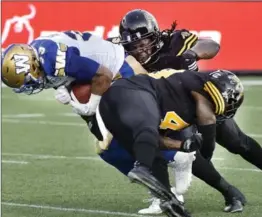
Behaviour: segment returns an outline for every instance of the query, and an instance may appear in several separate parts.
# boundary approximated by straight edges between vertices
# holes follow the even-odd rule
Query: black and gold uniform
[[[139,161],[151,168],[157,151],[159,146],[159,129],[164,130],[178,131],[198,123],[197,108],[197,102],[193,97],[192,92],[198,93],[205,97],[212,105],[214,115],[226,118],[231,117],[237,110],[243,101],[243,88],[241,83],[233,73],[226,71],[218,71],[208,74],[201,74],[196,72],[186,71],[185,72],[170,69],[160,71],[154,74],[134,76],[130,78],[116,80],[109,90],[105,92],[100,103],[99,110],[106,127],[112,134],[117,141],[123,146]],[[203,137],[203,144],[208,140],[207,144],[213,146],[215,142],[215,133],[211,135],[201,132]],[[215,130],[215,124],[213,129]]]
[[[149,12],[142,10],[135,10],[128,13],[122,20],[120,27],[120,32],[124,47],[132,54],[131,48],[133,48],[134,44],[149,38],[153,41],[150,46],[144,48],[140,46],[140,50],[147,50],[150,48],[154,50],[146,62],[142,63],[144,68],[150,72],[153,72],[168,68],[179,69],[188,69],[198,71],[197,62],[199,59],[192,50],[200,40],[197,36],[184,29],[180,30],[175,30],[175,26],[169,30],[160,31],[156,19],[147,19]],[[217,132],[216,139],[217,143],[221,145],[232,153],[241,155],[246,160],[262,170],[262,149],[258,142],[243,132],[239,127],[233,118],[218,123],[217,128]],[[140,38],[136,36],[138,32],[142,32]],[[132,39],[128,42],[128,37]]]
[[[173,30],[165,31],[161,33],[161,40],[163,45],[157,54],[152,57],[149,62],[143,65],[148,71],[152,72],[161,70],[167,68],[171,68],[179,70],[180,69],[187,69],[197,71],[198,69],[196,62],[196,59],[188,59],[184,58],[183,53],[193,47],[196,43],[198,39],[198,36],[192,33],[185,29],[179,30]]]

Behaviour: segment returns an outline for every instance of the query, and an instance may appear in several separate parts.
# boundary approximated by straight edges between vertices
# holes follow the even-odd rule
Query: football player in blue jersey
[[[72,101],[65,87],[72,81],[84,83],[91,83],[91,90],[92,94],[88,103],[80,109],[85,115],[90,115],[94,114],[102,94],[110,85],[112,80],[118,73],[128,75],[133,75],[133,69],[129,66],[129,62],[134,58],[126,56],[122,46],[116,45],[88,33],[82,33],[74,31],[67,31],[35,39],[31,44],[13,44],[8,47],[3,54],[2,59],[2,70],[1,79],[8,87],[13,88],[16,93],[22,93],[31,94],[40,92],[44,89],[53,88],[57,89],[55,95],[58,100],[65,104],[71,103],[76,110],[79,109],[77,104]]]
[[[31,94],[38,93],[44,89],[53,88],[57,89],[55,97],[64,104],[70,104],[74,107],[76,112],[81,115],[89,116],[94,114],[102,94],[111,84],[112,79],[119,77],[129,77],[137,73],[147,73],[147,71],[136,61],[134,57],[125,54],[124,49],[121,45],[117,45],[94,36],[88,33],[82,33],[73,31],[62,32],[45,37],[36,38],[31,44],[13,44],[8,47],[4,53],[2,59],[2,80],[8,87],[13,88],[16,93],[22,93]],[[92,86],[92,94],[88,103],[84,104],[75,103],[71,98],[66,87],[73,81],[80,82],[91,82]],[[134,161],[128,159],[131,164],[124,168],[128,172],[134,167]],[[173,151],[168,153],[172,159],[176,151]],[[185,141],[193,143],[190,139]],[[191,164],[194,157],[192,154]],[[118,154],[115,159],[117,160],[119,156]]]

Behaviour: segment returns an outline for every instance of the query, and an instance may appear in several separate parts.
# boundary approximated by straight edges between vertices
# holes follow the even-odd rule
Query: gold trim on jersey
[[[113,141],[113,137],[111,133],[109,133],[107,138],[102,141],[96,140],[95,145],[96,152],[97,154],[101,154],[101,153],[109,148],[109,144],[110,146],[112,139]]]
[[[209,81],[204,84],[204,90],[208,92],[208,93],[211,97],[212,98],[214,103],[215,103],[215,114],[220,115],[224,113],[225,109],[225,104],[224,99],[220,92],[217,88],[212,82]]]
[[[115,81],[123,77],[122,76],[119,72],[114,76],[113,81]]]
[[[183,46],[176,56],[180,56],[181,55],[187,50],[190,48],[191,48],[192,44],[198,39],[197,35],[193,34],[192,35],[188,37],[185,41]]]
[[[151,77],[157,79],[159,79],[163,77],[163,78],[167,78],[172,75],[176,73],[182,73],[186,70],[177,70],[173,69],[169,68],[171,69],[164,69],[160,71],[156,71],[158,72],[147,74]]]
[[[125,59],[125,60],[128,64],[133,70],[135,75],[142,74],[148,74],[148,72],[134,57],[130,55],[128,55]]]
[[[148,74],[148,72],[134,57],[130,55],[128,55],[125,59],[126,62],[132,69],[134,73],[134,75],[143,74]],[[112,80],[115,81],[123,77],[122,76],[119,71]]]

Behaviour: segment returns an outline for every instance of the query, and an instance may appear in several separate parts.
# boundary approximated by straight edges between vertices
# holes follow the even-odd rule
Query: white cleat
[[[152,215],[162,214],[162,211],[160,207],[160,199],[154,197],[150,199],[147,201],[152,201],[152,202],[148,208],[142,209],[138,211],[138,214],[154,214]]]
[[[181,203],[184,204],[184,199],[183,195],[181,195],[177,194],[176,189],[177,188],[173,187],[171,189],[172,192]]]
[[[151,198],[147,200],[144,201],[149,202],[151,202],[150,206],[147,208],[139,210],[138,213],[139,214],[156,215],[161,214],[163,213],[160,207],[160,199],[154,197],[152,198]],[[173,187],[172,186],[171,190],[174,195],[175,193],[175,195],[180,202],[183,203],[184,203],[184,199],[183,195],[178,195],[176,192],[175,188]]]
[[[195,152],[188,153],[178,152],[177,153],[174,158],[174,162],[170,163],[168,166],[172,168],[174,172],[175,178],[176,187],[172,187],[171,189],[172,193],[176,196],[179,201],[184,204],[184,199],[183,195],[188,189],[191,183],[192,179],[192,166],[193,162],[195,159]],[[152,198],[147,200],[147,202],[151,202],[150,206],[148,208],[142,209],[138,211],[139,214],[152,215],[156,215],[161,214],[163,213],[160,207],[160,199],[154,197]]]

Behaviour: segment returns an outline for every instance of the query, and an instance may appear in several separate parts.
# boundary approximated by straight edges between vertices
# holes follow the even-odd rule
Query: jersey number
[[[175,131],[180,130],[188,126],[189,126],[189,124],[182,120],[174,111],[169,111],[171,112],[167,112],[165,116],[160,125],[160,129],[168,129],[173,130]]]

